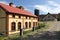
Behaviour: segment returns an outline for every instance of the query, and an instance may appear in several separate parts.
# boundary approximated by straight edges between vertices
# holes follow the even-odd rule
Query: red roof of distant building
[[[30,16],[37,17],[37,16],[31,13],[26,10],[22,10],[18,8],[9,6],[10,5],[7,5],[0,3],[0,7],[1,7],[6,11],[12,13],[20,14]]]

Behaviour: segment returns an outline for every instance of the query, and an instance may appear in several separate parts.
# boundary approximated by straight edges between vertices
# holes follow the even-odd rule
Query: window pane
[[[20,30],[21,26],[21,22],[19,22],[18,25],[18,30]]]
[[[29,22],[29,28],[31,28],[31,22]]]
[[[13,18],[15,18],[15,15],[13,15]]]
[[[29,23],[25,22],[25,28],[28,28],[28,24]]]
[[[14,31],[16,30],[15,26],[16,26],[15,22],[12,22],[11,26],[11,30]]]

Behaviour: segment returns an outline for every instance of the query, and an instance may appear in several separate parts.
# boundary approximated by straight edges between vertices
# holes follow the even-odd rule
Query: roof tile
[[[36,15],[32,14],[33,13],[26,11],[28,10],[22,10],[18,8],[9,6],[10,5],[7,5],[0,3],[0,7],[1,7],[7,11],[11,13],[13,13],[25,15],[36,17],[38,17]]]

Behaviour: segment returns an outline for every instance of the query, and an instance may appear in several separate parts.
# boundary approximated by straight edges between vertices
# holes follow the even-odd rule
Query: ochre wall
[[[24,25],[25,28],[25,22],[28,22],[28,29],[24,29],[26,30],[24,31],[32,29],[30,28],[29,27],[29,22],[31,22],[31,27],[33,27],[33,22],[38,22],[38,20],[33,18],[33,16],[30,20],[29,17],[26,19],[26,16],[21,16],[21,18],[18,17],[18,15],[15,15],[15,18],[12,18],[12,14],[10,14],[9,17],[9,34],[12,34],[20,32],[18,30],[18,22],[21,22],[21,25],[22,29]],[[16,31],[12,32],[11,31],[11,23],[14,22],[16,23]]]
[[[0,9],[0,33],[3,33],[7,31],[5,31],[6,23],[6,15],[5,11],[1,8]]]
[[[29,22],[31,22],[31,27],[33,27],[33,22],[38,22],[38,19],[31,17],[31,19],[29,19],[29,16],[26,20],[26,16],[21,16],[21,18],[18,17],[18,15],[15,15],[15,18],[12,17],[12,14],[7,15],[9,16],[9,21],[8,19],[9,23],[8,30],[9,30],[9,34],[12,34],[20,32],[18,30],[18,22],[21,22],[21,26],[22,28],[25,27],[25,22],[28,22],[28,29],[25,29],[25,31],[32,29],[30,28],[29,27]],[[5,32],[6,32],[6,15],[5,11],[1,8],[0,9],[0,33]],[[14,22],[16,23],[16,31],[12,32],[11,29],[11,23]]]

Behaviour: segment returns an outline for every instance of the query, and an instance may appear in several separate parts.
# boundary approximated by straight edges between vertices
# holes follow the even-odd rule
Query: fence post
[[[34,28],[33,26],[32,31],[35,31],[35,27]]]
[[[20,29],[20,36],[23,36],[23,29]]]

